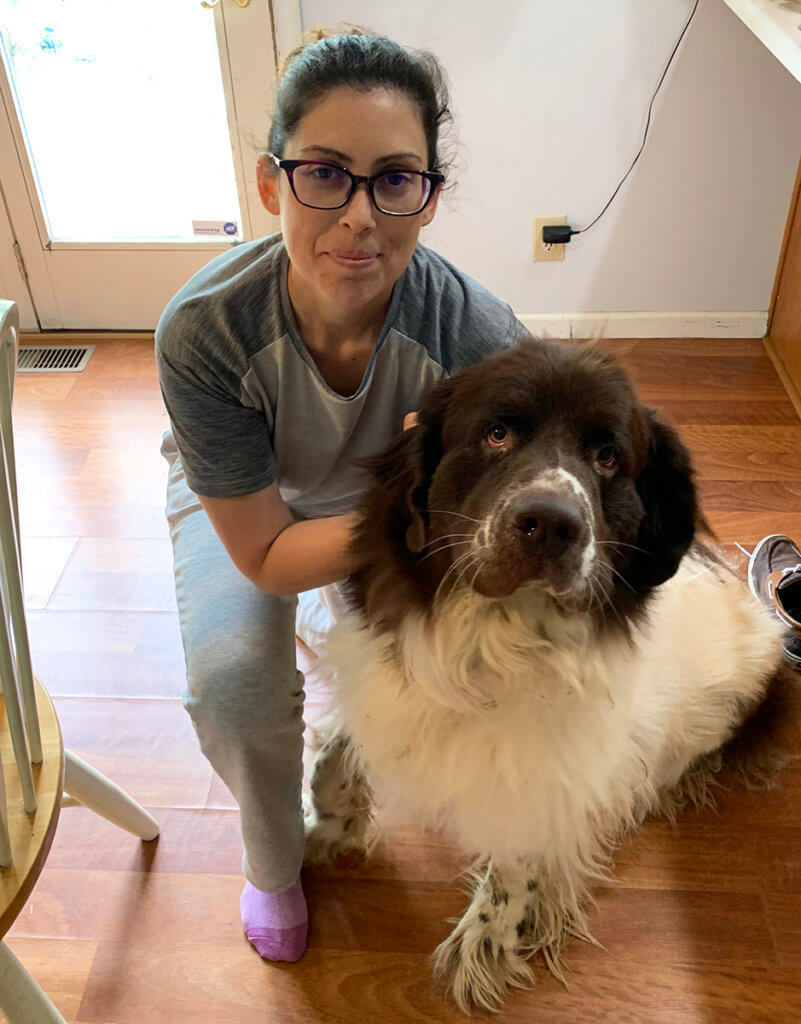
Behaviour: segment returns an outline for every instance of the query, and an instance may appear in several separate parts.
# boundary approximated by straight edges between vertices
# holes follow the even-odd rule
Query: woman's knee
[[[281,728],[294,722],[303,714],[303,679],[296,669],[293,631],[289,637],[250,637],[239,634],[227,637],[206,637],[187,648],[187,691],[183,702],[196,724],[237,733]]]

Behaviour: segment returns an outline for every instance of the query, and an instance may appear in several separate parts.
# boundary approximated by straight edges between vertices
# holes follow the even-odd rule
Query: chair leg
[[[0,940],[0,1008],[6,1016],[11,1024],[66,1024],[65,1020],[37,983],[7,945]]]
[[[65,749],[65,777],[64,790],[68,795],[106,819],[144,840],[153,840],[159,835],[159,827],[155,819],[118,786],[70,751]]]

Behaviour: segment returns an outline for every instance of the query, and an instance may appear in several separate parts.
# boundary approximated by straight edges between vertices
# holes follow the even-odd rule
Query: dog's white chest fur
[[[780,656],[780,633],[772,617],[729,572],[686,556],[677,574],[655,592],[645,622],[635,629],[632,643],[620,637],[597,638],[585,617],[563,617],[533,588],[494,603],[469,592],[452,601],[433,624],[411,613],[397,635],[374,633],[355,615],[336,626],[328,642],[328,658],[336,670],[336,705],[364,763],[379,802],[397,812],[446,829],[467,851],[501,860],[529,855],[554,864],[568,847],[592,857],[593,836],[614,834],[653,805],[660,791],[675,784],[691,762],[725,741],[746,706],[759,697]]]

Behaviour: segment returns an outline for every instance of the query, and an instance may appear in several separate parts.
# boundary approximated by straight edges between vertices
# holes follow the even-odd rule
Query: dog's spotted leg
[[[533,975],[525,961],[540,950],[549,970],[562,981],[562,952],[567,939],[572,936],[595,943],[588,931],[584,906],[588,882],[581,870],[561,874],[545,873],[529,858],[520,857],[514,863],[499,865],[490,862],[481,870],[473,873],[474,886],[471,903],[451,934],[436,950],[434,956],[435,973],[445,980],[460,1008],[467,1013],[473,1004],[489,1010],[499,1009],[509,987],[533,987]]]
[[[528,863],[522,862],[504,869],[490,863],[484,869],[473,875],[475,885],[471,903],[451,934],[436,950],[434,956],[435,974],[446,982],[459,1008],[465,1012],[475,1005],[491,1011],[498,1009],[509,987],[529,988],[533,986],[533,975],[525,960],[534,951],[526,947],[526,938],[531,926],[535,885]]]
[[[314,755],[311,772],[311,792],[304,797],[305,849],[304,863],[324,863],[349,850],[367,852],[371,818],[371,794],[364,775],[359,766],[349,739],[335,719],[330,718],[315,726],[311,745]]]

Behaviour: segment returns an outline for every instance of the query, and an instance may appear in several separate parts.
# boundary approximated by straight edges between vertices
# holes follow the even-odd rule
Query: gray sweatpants
[[[266,595],[238,571],[222,545],[195,494],[188,487],[171,432],[166,434],[161,450],[170,465],[166,511],[173,548],[176,596],[187,671],[187,690],[183,702],[192,719],[203,752],[233,794],[239,806],[244,847],[243,868],[246,877],[261,891],[277,891],[290,885],[299,875],[303,857],[304,836],[301,803],[304,695],[302,674],[296,668],[295,627],[297,596]]]

